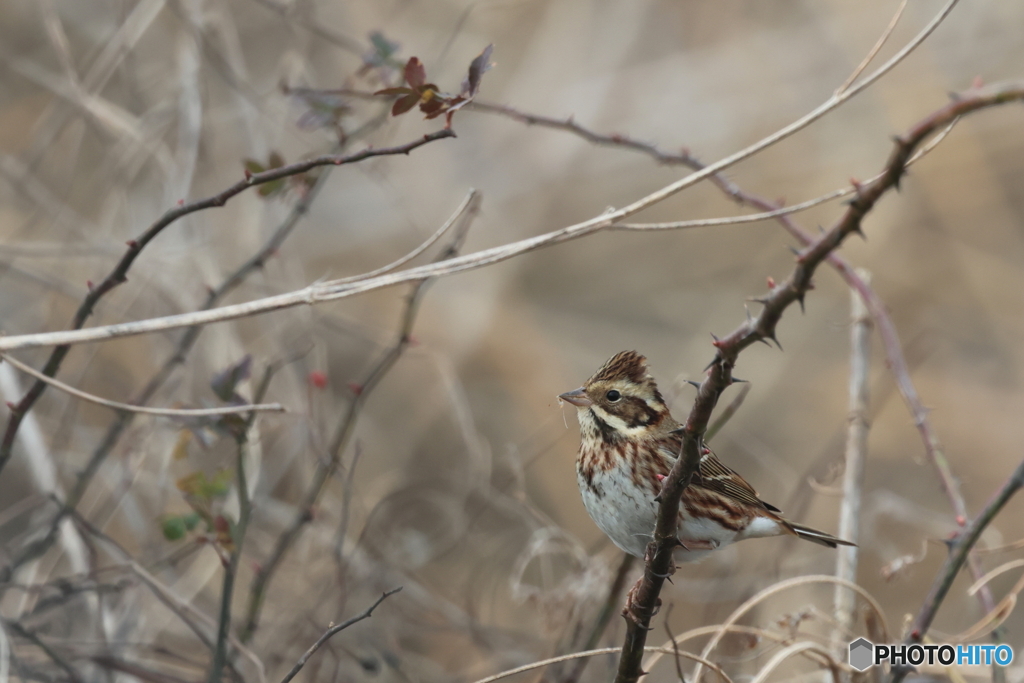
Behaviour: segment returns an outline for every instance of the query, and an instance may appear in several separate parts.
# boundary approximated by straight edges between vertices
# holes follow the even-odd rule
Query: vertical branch
[[[239,519],[231,534],[233,546],[225,572],[222,590],[220,615],[218,623],[217,637],[208,678],[208,683],[220,683],[227,658],[227,646],[231,623],[231,608],[234,586],[251,511],[251,503],[245,469],[245,458],[248,451],[248,435],[256,418],[256,412],[251,412],[245,422],[239,426],[235,437],[237,446],[236,479],[239,501]],[[272,363],[266,369],[254,397],[255,401],[260,401],[266,393],[272,376],[276,368]]]
[[[858,543],[859,523],[868,435],[870,427],[868,419],[871,336],[873,321],[861,296],[855,289],[851,289],[851,349],[848,428],[845,455],[845,469],[842,487],[843,493],[839,522],[839,537]],[[854,625],[855,596],[843,586],[837,584],[835,588],[835,603],[836,617],[840,627],[837,631],[837,641],[840,645]],[[855,546],[843,546],[837,549],[836,577],[852,583],[856,582],[859,547]],[[859,268],[858,274],[865,285],[870,283],[870,273]]]
[[[340,463],[343,454],[353,433],[359,414],[373,390],[398,360],[409,345],[420,301],[431,278],[423,278],[415,282],[407,298],[396,340],[358,385],[358,389],[345,414],[339,422],[329,447],[329,460],[320,463],[303,497],[297,514],[288,527],[278,538],[267,560],[259,566],[251,586],[245,625],[240,636],[243,642],[248,642],[257,629],[268,586],[285,556],[307,523],[312,522],[312,510]],[[455,230],[450,243],[434,259],[435,263],[449,259],[457,254],[479,208],[482,195],[473,189],[437,234],[441,234],[454,225]]]

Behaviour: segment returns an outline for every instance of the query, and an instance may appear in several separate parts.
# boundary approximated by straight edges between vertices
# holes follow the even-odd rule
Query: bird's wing
[[[782,511],[767,503],[760,499],[755,489],[736,472],[722,463],[713,452],[709,451],[701,457],[697,472],[691,484],[710,490],[742,503],[777,513]],[[673,460],[677,457],[680,444],[676,443],[671,456]],[[662,449],[667,452],[671,447]]]

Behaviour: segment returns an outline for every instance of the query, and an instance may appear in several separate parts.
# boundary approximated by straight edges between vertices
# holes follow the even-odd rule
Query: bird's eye
[[[621,397],[620,391],[615,390],[611,390],[606,393],[606,399],[611,402],[617,402]]]

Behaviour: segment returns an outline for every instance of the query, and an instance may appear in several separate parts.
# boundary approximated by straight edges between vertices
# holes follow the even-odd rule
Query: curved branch
[[[375,149],[371,148],[348,155],[326,155],[247,176],[222,192],[204,199],[182,204],[168,211],[137,238],[129,241],[127,250],[113,270],[96,285],[92,287],[74,315],[70,329],[79,331],[91,315],[95,306],[104,295],[127,280],[127,273],[144,248],[165,228],[184,216],[201,210],[223,206],[228,200],[252,187],[303,173],[319,166],[335,166],[352,163],[379,156],[406,154],[423,145],[439,139],[455,137],[454,131],[443,129],[406,144],[395,147]],[[10,459],[16,434],[23,418],[46,389],[47,384],[38,379],[19,402],[11,407],[11,413],[6,430],[0,443],[0,473]],[[55,376],[70,349],[70,345],[57,345],[41,371],[48,377]]]
[[[655,611],[661,588],[672,567],[672,553],[677,544],[676,529],[680,498],[699,462],[703,436],[720,394],[733,382],[731,373],[740,353],[755,342],[776,341],[776,327],[786,309],[795,302],[802,302],[811,285],[813,273],[850,234],[861,233],[861,222],[888,190],[896,188],[915,149],[929,137],[960,115],[1013,100],[1024,99],[1024,87],[1018,86],[1008,89],[975,90],[934,113],[910,129],[906,135],[896,139],[894,148],[878,179],[861,187],[843,215],[831,229],[797,253],[795,268],[789,277],[758,301],[764,305],[760,314],[750,318],[728,335],[714,342],[717,352],[709,368],[708,376],[701,384],[693,407],[684,425],[679,430],[682,436],[681,452],[659,495],[660,508],[653,542],[647,551],[649,559],[634,604],[635,620],[629,620],[617,678],[617,683],[631,683],[639,679],[642,653],[651,617]]]

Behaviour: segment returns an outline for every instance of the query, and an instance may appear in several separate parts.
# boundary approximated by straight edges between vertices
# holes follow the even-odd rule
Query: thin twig
[[[285,407],[278,403],[229,406],[201,409],[188,409],[154,408],[123,403],[102,398],[75,388],[40,372],[7,354],[0,353],[0,358],[25,373],[70,395],[92,403],[117,410],[148,415],[168,417],[200,417],[235,414],[249,412],[286,412]]]
[[[825,575],[813,575],[796,577],[779,582],[764,589],[750,598],[734,610],[722,624],[714,628],[714,633],[702,651],[702,657],[709,658],[712,652],[721,642],[723,637],[729,632],[739,619],[770,597],[797,587],[819,583],[841,586],[859,595],[871,609],[881,629],[881,634],[887,643],[889,631],[881,605],[859,585],[833,576]],[[693,683],[699,683],[703,670],[698,664],[693,675]],[[681,641],[688,634],[684,634],[679,637]],[[707,629],[696,629],[701,632]]]
[[[325,155],[258,173],[252,174],[217,194],[204,199],[182,204],[168,211],[137,238],[129,241],[127,250],[113,270],[101,281],[92,287],[73,317],[70,330],[80,330],[92,313],[95,306],[104,295],[127,280],[127,273],[144,248],[165,228],[184,216],[206,209],[224,206],[229,199],[252,187],[302,173],[321,166],[335,166],[353,163],[379,156],[406,154],[421,146],[440,139],[455,137],[454,131],[443,129],[406,144],[390,148],[368,149],[348,155]],[[47,383],[37,380],[17,404],[13,406],[6,430],[0,444],[0,473],[6,465],[12,453],[15,436],[22,419],[46,389]],[[41,372],[50,377],[55,376],[70,349],[70,345],[58,345],[52,352]]]
[[[723,410],[721,410],[716,418],[707,429],[704,436],[705,441],[711,441],[718,432],[722,429],[741,407],[752,387],[750,383],[745,383],[736,396]]]
[[[851,288],[851,354],[848,403],[849,409],[844,472],[842,490],[843,494],[839,517],[839,537],[857,544],[859,537],[859,526],[869,423],[870,359],[872,320],[860,294]],[[837,621],[844,632],[850,632],[854,624],[854,596],[848,591],[836,586],[834,601]],[[837,551],[836,576],[850,582],[856,582],[858,555],[858,546],[841,546]],[[870,274],[866,271],[858,271],[864,284],[870,284]]]
[[[636,593],[634,619],[629,620],[617,679],[618,683],[633,683],[641,676],[640,664],[648,626],[665,579],[672,567],[672,553],[677,544],[676,529],[680,497],[699,461],[702,438],[713,410],[722,391],[733,382],[731,372],[739,355],[744,349],[757,342],[776,341],[776,328],[785,310],[793,303],[803,301],[817,267],[851,234],[861,232],[862,221],[886,192],[896,187],[905,171],[905,163],[927,138],[957,117],[975,109],[971,106],[963,108],[966,99],[954,102],[921,121],[896,142],[880,178],[874,182],[860,187],[859,193],[833,227],[798,253],[794,270],[788,278],[758,300],[763,306],[760,314],[747,320],[730,334],[714,342],[717,353],[700,388],[693,408],[680,432],[682,439],[681,452],[659,495],[660,507],[654,539],[650,548],[644,575]],[[1005,93],[997,96],[990,104],[1004,101]],[[1023,90],[1010,97],[1014,99],[1024,98]]]
[[[907,0],[902,1],[887,27],[876,43],[844,83],[837,89],[836,93],[841,93],[847,90],[863,72],[885,44],[891,35],[899,21],[907,5]]]
[[[1022,461],[977,517],[959,534],[944,565],[937,575],[929,592],[913,623],[912,628],[904,642],[908,644],[922,642],[938,610],[948,593],[954,580],[966,562],[970,551],[980,537],[983,531],[1015,493],[1024,486],[1024,461]],[[891,683],[900,683],[910,670],[905,667],[893,667]]]
[[[620,611],[621,595],[637,558],[627,553],[622,553],[622,557],[606,596],[600,612],[583,647],[584,650],[594,650],[614,615]],[[590,660],[589,658],[581,658],[565,677],[561,679],[561,683],[574,683],[580,679]]]
[[[625,207],[549,233],[467,255],[374,278],[330,287],[315,285],[287,294],[266,298],[195,314],[182,314],[84,330],[0,337],[0,351],[34,347],[84,343],[236,319],[292,307],[333,301],[377,289],[426,278],[465,272],[503,261],[533,250],[594,234],[715,174],[757,153],[788,136],[834,109],[889,70],[938,25],[934,19],[914,41],[877,71],[838,98],[832,99],[795,123],[749,147],[642,198]],[[1010,84],[971,91],[953,105],[958,114],[1023,98],[1024,85]],[[943,18],[958,0],[951,0],[939,16]],[[954,117],[942,121],[947,125]],[[949,107],[938,113],[944,114]]]
[[[379,598],[362,613],[339,624],[331,626],[299,659],[293,667],[280,682],[289,683],[302,668],[313,654],[328,640],[339,632],[361,621],[371,617],[374,610],[388,597],[402,590],[400,586],[383,593]]]
[[[240,638],[246,643],[257,629],[268,585],[288,551],[312,516],[311,512],[337,467],[354,429],[358,417],[370,394],[408,347],[420,300],[429,280],[423,277],[417,281],[407,299],[396,340],[358,385],[356,393],[339,423],[329,448],[329,458],[319,463],[293,521],[278,538],[267,560],[260,564],[250,590],[246,621]],[[458,251],[477,212],[482,195],[473,189],[446,224],[457,223],[457,227],[448,246],[435,258],[435,262],[450,260]]]
[[[222,591],[220,616],[218,622],[217,637],[208,678],[209,683],[218,683],[222,680],[223,668],[227,658],[227,647],[231,626],[231,613],[234,585],[242,555],[242,550],[252,509],[249,493],[245,467],[245,459],[248,452],[248,444],[249,434],[256,418],[256,413],[250,412],[244,427],[236,435],[237,456],[236,461],[236,483],[238,491],[239,509],[239,517],[231,532],[232,547],[229,561],[225,569]],[[271,363],[265,370],[261,381],[256,391],[256,397],[261,398],[265,395],[277,366]]]

